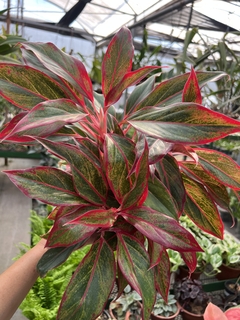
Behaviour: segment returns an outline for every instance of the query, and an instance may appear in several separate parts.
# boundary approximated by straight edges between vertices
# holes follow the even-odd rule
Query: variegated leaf
[[[125,113],[126,115],[131,113],[142,100],[152,91],[154,87],[155,81],[156,76],[154,75],[150,77],[147,80],[135,87],[135,88],[129,97],[127,101],[125,109]]]
[[[161,139],[168,142],[190,144],[204,144],[219,139],[232,133],[240,131],[240,121],[235,120],[226,116],[225,115],[211,110],[198,104],[192,103],[179,103],[162,108],[148,107],[140,110],[128,117],[127,121],[137,130],[153,137]]]
[[[147,207],[141,207],[139,208],[123,211],[120,214],[130,223],[138,230],[148,238],[153,241],[157,242],[166,248],[170,248],[177,251],[181,252],[190,251],[202,251],[198,244],[190,232],[189,232],[181,226],[179,224],[176,220]]]
[[[82,112],[78,106],[70,100],[64,99],[57,99],[55,100],[49,100],[39,104],[34,107],[25,117],[21,119],[13,129],[9,135],[5,136],[5,139],[11,138],[12,135],[27,136],[46,137],[56,132],[66,124],[73,123],[79,121],[87,115]]]
[[[230,201],[228,192],[227,191],[226,186],[220,183],[215,177],[211,175],[203,169],[203,167],[198,164],[190,162],[181,162],[181,166],[188,175],[188,173],[192,176],[193,176],[207,187],[208,192],[216,203],[220,206],[226,210],[229,210],[229,201]]]
[[[93,92],[91,79],[89,77],[86,69],[81,61],[69,55],[68,55],[51,43],[39,43],[29,42],[22,45],[22,48],[26,50],[31,50],[43,65],[49,70],[65,80],[69,83],[82,95],[86,97],[91,101],[93,101]]]
[[[217,208],[206,190],[203,185],[199,183],[184,175],[183,176],[184,183],[187,193],[187,197],[184,209],[185,214],[187,214],[192,221],[200,228],[205,231],[213,235],[222,239],[223,237],[223,224],[221,219]]]
[[[47,148],[47,149],[61,158],[65,159],[70,164],[72,171],[73,178],[75,187],[78,194],[89,202],[93,204],[102,205],[106,202],[107,190],[107,185],[101,168],[100,163],[96,163],[96,157],[87,155],[79,149],[75,147],[68,144],[60,143],[57,144],[49,140],[39,138],[38,141]]]
[[[79,206],[58,206],[54,207],[50,214],[48,215],[48,219],[51,220],[55,220],[60,218],[61,217],[70,213],[72,213],[77,210],[82,206],[82,204]]]
[[[70,224],[82,224],[88,226],[96,226],[100,228],[111,228],[116,220],[118,215],[117,213],[117,209],[113,208],[108,209],[96,208],[94,209],[89,210],[85,213],[75,218],[69,222],[67,223]]]
[[[122,273],[132,287],[139,293],[142,298],[143,304],[143,320],[148,320],[150,316],[153,306],[155,299],[155,293],[154,274],[153,269],[149,269],[150,265],[149,257],[143,245],[135,238],[129,235],[122,234],[118,233],[117,261]]]
[[[63,296],[57,318],[59,320],[64,320],[68,319],[75,320],[83,319],[94,320],[100,315],[105,305],[113,287],[116,273],[115,264],[115,258],[113,252],[102,238],[93,244],[89,252],[76,270]]]
[[[240,190],[240,166],[230,157],[223,153],[208,149],[194,149],[197,154],[199,158],[200,163],[207,172],[220,182],[227,186],[228,186],[234,189]]]
[[[132,63],[132,59],[134,54],[134,49],[132,43],[132,36],[130,31],[126,27],[122,27],[118,33],[113,37],[109,45],[106,53],[103,60],[102,67],[102,90],[105,98],[111,90],[120,83],[123,78],[127,72],[131,70]]]
[[[3,62],[0,66],[0,94],[10,102],[15,105],[22,109],[29,110],[33,108],[37,104],[50,99],[50,100],[64,98],[68,98],[65,92],[59,84],[45,74],[31,67],[23,65],[3,64]]]
[[[170,192],[172,196],[172,200],[175,202],[176,206],[178,209],[179,215],[181,214],[183,210],[186,197],[186,194],[182,178],[177,161],[171,155],[167,154],[164,158],[162,158],[156,166],[156,168],[161,180]]]
[[[197,266],[197,259],[196,252],[182,252],[181,255],[182,258],[189,269],[190,273],[190,274],[194,272]]]
[[[66,261],[73,251],[77,250],[78,249],[83,246],[86,241],[85,240],[72,246],[67,247],[63,247],[49,248],[44,254],[39,261],[37,265],[37,269],[41,277],[43,277],[46,275],[48,271],[53,269],[57,267]]]
[[[165,301],[167,303],[170,286],[170,263],[167,251],[165,250],[163,250],[161,256],[160,262],[159,263],[155,268],[155,277],[156,287],[159,292]]]
[[[60,217],[55,222],[48,236],[46,246],[55,248],[56,247],[66,247],[74,245],[89,238],[99,227],[95,225],[87,226],[83,224],[70,224],[71,221],[75,219],[92,209],[97,209],[89,205],[85,205],[74,212]]]
[[[104,161],[106,170],[106,174],[108,181],[110,187],[118,202],[121,203],[123,198],[131,189],[133,185],[133,182],[129,174],[135,159],[134,144],[130,139],[113,134],[108,134],[105,136],[104,155],[105,156]]]
[[[150,268],[156,267],[155,266],[160,262],[162,254],[164,250],[164,248],[161,244],[154,242],[150,240],[148,240],[148,250],[150,258],[150,263],[151,261]]]
[[[143,97],[142,101],[135,106],[134,111],[135,111],[148,106],[167,106],[173,104],[182,100],[182,92],[189,76],[189,73],[185,73],[187,74],[180,75],[164,81],[159,84],[160,85],[155,86],[151,93]],[[216,81],[227,75],[222,72],[196,72],[197,77],[200,88],[211,81]]]
[[[20,170],[10,170],[4,171],[10,179],[26,196],[37,199],[45,203],[61,206],[72,205],[79,205],[87,202],[77,194],[74,188],[72,176],[64,171],[51,167],[37,167],[35,168]]]
[[[136,178],[133,186],[129,192],[124,196],[122,201],[121,208],[124,209],[136,206],[137,205],[142,205],[146,198],[148,193],[148,178],[149,174],[148,155],[148,148],[147,143],[145,143],[145,147],[142,154],[134,167],[134,173]]]
[[[200,104],[202,104],[202,99],[197,77],[196,73],[193,68],[192,68],[186,83],[183,90],[182,97],[182,101],[185,102],[194,102]]]
[[[131,72],[126,73],[122,79],[116,86],[112,88],[106,96],[105,99],[105,106],[108,106],[118,101],[122,94],[125,89],[138,83],[151,72],[156,69],[160,69],[160,67],[152,66],[147,66]]]
[[[150,179],[149,178],[148,185],[148,196],[146,200],[145,201],[144,205],[175,219],[176,221],[178,218],[178,212],[174,202],[169,191],[164,185],[158,178],[154,177],[154,180]]]

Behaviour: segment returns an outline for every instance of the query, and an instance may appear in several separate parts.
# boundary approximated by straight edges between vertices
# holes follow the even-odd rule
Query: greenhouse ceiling
[[[0,2],[3,9],[10,5],[11,9],[9,18],[12,23],[24,24],[25,26],[47,30],[76,37],[87,39],[95,43],[97,47],[104,45],[112,36],[116,31],[124,25],[130,28],[135,39],[141,41],[142,35],[145,28],[153,45],[158,45],[159,41],[183,42],[186,31],[192,28],[197,28],[205,33],[211,39],[220,37],[226,32],[234,32],[239,31],[240,25],[240,1],[210,0],[149,0],[145,1],[141,0],[67,0],[5,0]],[[7,15],[2,15],[0,19],[7,20]],[[236,43],[236,37],[232,42]]]

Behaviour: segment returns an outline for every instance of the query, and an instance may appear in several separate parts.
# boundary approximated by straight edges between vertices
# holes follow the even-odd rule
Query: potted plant
[[[240,283],[239,285],[240,275],[236,280],[234,279],[229,279],[224,282],[224,291],[226,299],[225,300],[224,306],[224,310],[226,310],[230,308],[240,304]]]
[[[142,305],[141,303],[142,299],[140,295],[128,285],[127,285],[120,297],[114,301],[111,302],[109,308],[109,312],[112,319],[123,320],[133,319],[136,320],[140,320],[142,319],[141,315],[142,311]]]
[[[225,234],[224,239],[222,240],[218,240],[219,245],[220,244],[222,256],[222,263],[220,267],[219,268],[220,272],[216,276],[219,280],[223,280],[227,279],[238,278],[240,274],[240,247],[238,242],[233,236],[229,234]]]
[[[208,295],[203,289],[201,281],[194,279],[185,278],[180,281],[177,281],[174,286],[175,296],[181,306],[182,310],[182,316],[184,320],[189,320],[194,319],[203,320],[203,315],[206,308],[210,300]]]
[[[169,293],[167,302],[165,301],[164,300],[159,293],[157,293],[156,298],[156,299],[151,315],[151,319],[153,320],[166,319],[164,320],[170,319],[172,320],[176,318],[180,311],[180,307],[178,303],[173,294],[170,294]]]
[[[155,302],[156,290],[167,300],[169,288],[170,266],[167,249],[171,249],[182,253],[191,272],[196,268],[196,252],[202,250],[192,234],[180,225],[179,218],[184,213],[203,230],[218,237],[223,238],[223,225],[216,205],[223,203],[223,191],[227,188],[240,189],[240,168],[231,158],[221,153],[200,146],[240,130],[240,122],[202,106],[201,87],[226,75],[220,72],[191,72],[157,83],[152,71],[160,71],[159,67],[148,66],[132,71],[132,60],[134,53],[131,31],[124,27],[113,38],[107,48],[102,65],[102,94],[94,93],[91,80],[83,64],[78,60],[66,54],[50,43],[23,43],[21,47],[23,60],[21,64],[0,63],[0,94],[20,108],[21,112],[5,125],[0,134],[0,142],[5,143],[16,143],[32,145],[37,142],[65,163],[64,168],[38,167],[25,170],[10,170],[5,173],[25,195],[55,206],[48,218],[54,221],[53,227],[46,237],[48,250],[37,264],[41,276],[65,261],[73,251],[90,244],[90,250],[75,271],[65,291],[58,312],[57,319],[71,319],[94,320],[102,313],[117,277],[120,293],[128,283],[142,298],[143,308],[142,319],[148,320]],[[116,104],[130,86],[135,88],[124,103],[120,110]]]
[[[202,273],[208,276],[212,276],[220,272],[219,268],[222,263],[222,248],[218,242],[217,238],[205,232],[198,227],[188,216],[182,215],[180,218],[180,222],[182,226],[192,233],[195,239],[196,239],[203,251],[196,253],[196,258],[197,260],[196,269],[190,274],[189,269],[183,259],[185,256],[183,252],[182,254],[183,258],[179,252],[172,252],[172,250],[168,250],[170,261],[175,263],[172,268],[177,271],[177,278],[182,279],[189,276],[193,279],[199,279]]]

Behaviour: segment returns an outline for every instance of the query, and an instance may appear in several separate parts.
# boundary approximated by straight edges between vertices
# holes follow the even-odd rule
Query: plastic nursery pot
[[[159,315],[154,315],[152,312],[151,316],[151,320],[174,320],[178,315],[180,313],[181,307],[177,301],[177,306],[178,308],[175,314],[171,315],[173,316],[166,317]]]
[[[225,294],[228,295],[236,295],[240,296],[240,284],[236,284],[236,280],[233,280],[229,279],[231,280],[227,280],[224,282]]]
[[[181,315],[183,320],[204,320],[204,318],[202,314],[201,315],[192,313],[182,308],[181,311]]]
[[[187,266],[179,266],[178,271],[179,269],[179,271],[176,276],[178,279],[182,279],[188,277],[189,275],[189,268],[188,270]],[[195,271],[192,273],[190,278],[193,280],[193,279],[198,280],[200,277],[202,273],[201,271]]]
[[[216,275],[216,278],[219,280],[224,280],[238,278],[238,277],[240,274],[240,269],[238,268],[233,268],[228,266],[224,264],[222,264],[219,268],[221,272]]]

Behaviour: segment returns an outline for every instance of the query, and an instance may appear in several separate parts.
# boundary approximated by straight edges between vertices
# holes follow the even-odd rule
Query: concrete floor
[[[30,211],[32,207],[32,203],[31,199],[26,197],[23,193],[18,190],[15,186],[2,171],[4,170],[21,169],[33,167],[39,164],[39,160],[25,159],[9,159],[8,166],[4,166],[4,159],[0,157],[0,274],[13,263],[12,259],[18,255],[19,251],[17,247],[20,242],[30,244],[30,223],[29,219],[30,215]],[[12,320],[26,320],[19,310],[18,310],[12,318]]]

